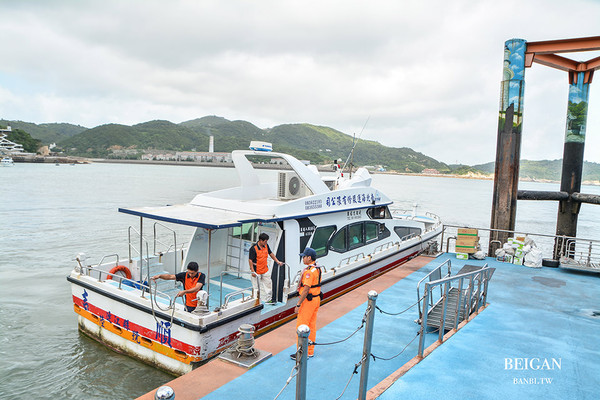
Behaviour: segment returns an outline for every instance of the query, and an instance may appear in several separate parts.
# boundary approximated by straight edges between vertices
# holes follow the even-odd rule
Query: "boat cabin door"
[[[229,229],[227,248],[227,270],[232,271],[249,271],[248,257],[251,246],[258,241],[259,235],[264,232],[269,235],[268,245],[273,252],[277,255],[277,249],[279,238],[279,232],[276,223],[247,223]],[[269,266],[273,261],[269,257]]]

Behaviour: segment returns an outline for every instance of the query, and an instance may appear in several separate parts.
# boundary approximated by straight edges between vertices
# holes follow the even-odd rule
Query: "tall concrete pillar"
[[[585,72],[569,72],[569,82],[570,80],[568,103],[567,118],[562,168],[561,185],[560,190],[571,194],[580,192],[581,186],[583,162],[589,94],[589,82],[585,82]],[[581,203],[574,201],[570,196],[569,199],[560,201],[557,219],[556,235],[562,235],[576,237],[577,233],[577,219]]]
[[[526,40],[520,39],[512,39],[505,42],[503,78],[501,85],[501,91],[497,141],[497,146],[491,220],[491,229],[514,230],[515,226],[520,156],[522,123],[523,117],[523,106]],[[500,232],[491,232],[490,241],[498,240],[504,243],[511,234]],[[489,244],[490,253],[496,248]]]

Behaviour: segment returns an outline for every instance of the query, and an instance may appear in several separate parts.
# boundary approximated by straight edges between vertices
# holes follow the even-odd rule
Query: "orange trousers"
[[[304,300],[302,303],[299,310],[297,320],[296,329],[301,325],[307,325],[310,329],[309,340],[315,343],[316,339],[316,327],[317,313],[320,306],[320,298],[315,296],[312,301]],[[308,355],[310,356],[314,355],[314,345],[309,345],[308,350]]]

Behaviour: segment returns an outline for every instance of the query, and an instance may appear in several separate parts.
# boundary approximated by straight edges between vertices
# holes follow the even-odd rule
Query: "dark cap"
[[[310,257],[314,260],[316,260],[317,256],[316,251],[313,249],[309,247],[306,247],[303,252],[303,253],[300,254],[301,257],[305,256],[309,256]]]

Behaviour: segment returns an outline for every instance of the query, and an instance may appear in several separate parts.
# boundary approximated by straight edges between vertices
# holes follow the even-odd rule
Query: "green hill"
[[[48,145],[52,143],[57,143],[63,140],[67,137],[71,137],[89,129],[81,126],[65,123],[48,123],[38,124],[20,121],[11,121],[0,119],[0,126],[6,126],[10,125],[12,129],[20,129],[28,133],[32,138],[40,140],[44,144]]]
[[[104,157],[110,154],[110,148],[120,147],[126,149],[136,149],[141,151],[150,148],[155,149],[181,151],[186,150],[208,148],[208,135],[198,133],[188,128],[167,121],[157,120],[131,126],[115,124],[109,124],[90,129],[58,143],[69,154],[92,157]]]
[[[135,154],[127,156],[136,157],[147,149],[179,151],[208,151],[209,136],[215,137],[215,152],[230,152],[237,149],[247,149],[251,140],[272,142],[274,150],[291,154],[300,159],[309,160],[313,163],[331,163],[335,158],[345,161],[352,147],[353,137],[329,127],[306,124],[285,124],[262,130],[248,121],[232,121],[216,116],[206,116],[177,124],[161,120],[150,121],[131,126],[114,124],[108,124],[89,129],[77,125],[52,123],[38,125],[21,121],[0,120],[0,125],[10,125],[15,129],[19,129],[46,144],[56,142],[67,154],[91,157],[110,157],[113,149],[133,149]],[[359,140],[355,148],[354,161],[355,166],[370,165],[383,165],[388,169],[403,172],[420,172],[426,168],[434,168],[441,172],[460,175],[476,173],[494,174],[494,162],[470,166],[466,165],[447,165],[412,149],[387,147],[375,141]],[[539,161],[521,160],[520,178],[544,179],[558,181],[561,174],[561,160],[547,160]],[[584,162],[583,180],[600,180],[600,164]]]
[[[520,178],[526,178],[540,180],[545,180],[560,181],[562,170],[562,158],[555,160],[521,160],[519,174]],[[584,181],[600,181],[600,164],[586,161],[583,166],[582,177]],[[484,164],[476,165],[469,167],[486,174],[493,174],[495,169],[495,163],[491,162]]]

